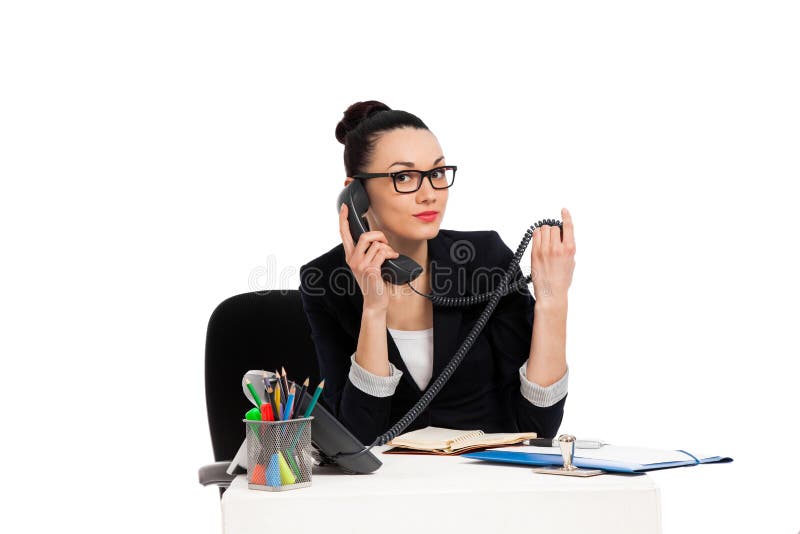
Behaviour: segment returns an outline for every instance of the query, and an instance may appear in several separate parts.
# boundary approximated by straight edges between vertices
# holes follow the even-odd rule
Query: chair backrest
[[[215,461],[227,461],[233,458],[244,439],[244,414],[252,406],[244,396],[241,386],[242,377],[249,369],[279,370],[282,366],[286,368],[288,378],[300,384],[308,376],[312,387],[319,383],[319,372],[315,350],[300,296],[299,290],[273,290],[241,294],[231,297],[219,304],[210,317],[207,330],[205,356],[205,380],[207,411]]]

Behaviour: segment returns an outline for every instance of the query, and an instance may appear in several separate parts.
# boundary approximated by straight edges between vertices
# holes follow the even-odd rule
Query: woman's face
[[[389,240],[405,240],[416,241],[432,239],[437,235],[444,215],[450,189],[434,189],[426,176],[419,189],[412,193],[399,193],[395,190],[392,177],[365,179],[364,183],[370,200],[370,207],[367,213],[367,221],[371,229],[383,231]],[[381,133],[376,144],[372,160],[362,172],[369,173],[386,173],[412,169],[426,171],[446,164],[442,150],[436,138],[429,130],[406,127]],[[416,213],[439,212],[432,220],[428,221],[415,216]],[[350,183],[353,178],[348,178],[344,184]]]

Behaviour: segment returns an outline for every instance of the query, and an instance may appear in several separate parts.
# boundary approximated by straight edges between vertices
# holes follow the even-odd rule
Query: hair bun
[[[337,125],[335,131],[336,138],[340,143],[345,144],[345,138],[348,133],[357,127],[359,123],[378,112],[390,110],[392,109],[381,102],[374,100],[357,102],[349,106],[344,113],[342,118]]]

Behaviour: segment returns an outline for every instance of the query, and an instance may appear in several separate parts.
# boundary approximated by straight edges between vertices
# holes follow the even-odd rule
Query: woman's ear
[[[351,177],[346,177],[344,184],[345,187],[351,183],[351,182],[355,180]]]

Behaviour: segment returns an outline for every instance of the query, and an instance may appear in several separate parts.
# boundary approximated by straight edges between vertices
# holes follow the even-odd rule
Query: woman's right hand
[[[381,278],[381,266],[386,259],[398,258],[399,254],[391,248],[384,234],[379,231],[369,231],[362,234],[359,238],[358,243],[354,243],[350,230],[348,218],[348,206],[344,203],[339,212],[340,233],[345,252],[346,262],[354,274],[356,280],[362,292],[364,300],[363,309],[384,312],[388,309],[390,283]]]

